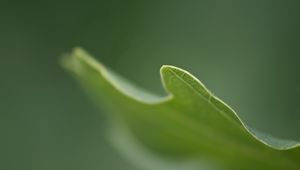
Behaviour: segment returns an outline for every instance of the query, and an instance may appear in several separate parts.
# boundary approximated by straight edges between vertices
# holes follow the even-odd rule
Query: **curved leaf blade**
[[[230,107],[215,96],[197,79],[189,73],[179,68],[172,66],[162,66],[161,73],[162,82],[168,94],[166,97],[161,97],[142,90],[130,83],[126,80],[96,61],[81,49],[75,49],[73,53],[64,58],[63,63],[65,67],[73,73],[89,93],[115,113],[111,120],[119,119],[123,121],[135,138],[152,151],[174,159],[188,159],[203,158],[214,161],[229,169],[300,169],[300,155],[299,142],[295,141],[274,138],[247,126]]]

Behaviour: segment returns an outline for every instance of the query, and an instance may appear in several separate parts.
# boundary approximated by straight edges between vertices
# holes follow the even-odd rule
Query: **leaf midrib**
[[[248,133],[248,131],[246,131],[245,127],[242,126],[236,122],[230,117],[222,110],[220,109],[212,103],[210,101],[211,98],[215,96],[209,91],[207,91],[209,95],[209,99],[208,99],[199,92],[192,86],[187,82],[180,76],[170,68],[167,68],[170,72],[186,85],[197,94],[197,96],[201,97],[203,99],[218,112],[228,120],[240,129],[245,133],[247,133],[255,140],[260,141],[253,137],[252,134]],[[231,146],[232,150],[241,150],[246,152],[241,152],[248,155],[254,158],[254,159],[259,157],[261,161],[270,161],[274,159],[266,159],[264,158],[269,158],[269,153],[267,154],[261,150],[254,147],[249,147],[249,145],[243,144],[238,143],[233,140],[231,140],[233,142],[228,142],[228,143],[232,143],[226,146]],[[286,167],[286,165],[292,165],[289,163],[293,163],[294,166],[291,166],[296,170],[299,165],[297,161],[289,159],[285,156],[277,154],[276,157],[279,161],[276,161],[276,163],[282,163],[281,166]],[[267,150],[273,149],[263,143],[259,143],[262,144]],[[197,131],[198,128],[192,128]],[[189,119],[189,121],[194,121],[191,119]],[[207,125],[206,125],[206,127],[211,127]],[[199,80],[195,79],[193,79],[197,81]],[[238,147],[240,149],[235,149]],[[184,73],[182,74],[186,74],[188,73]],[[275,155],[271,155],[274,157]],[[186,124],[189,125],[189,123]],[[228,141],[230,141],[229,140],[225,140]],[[197,123],[192,123],[195,124]]]

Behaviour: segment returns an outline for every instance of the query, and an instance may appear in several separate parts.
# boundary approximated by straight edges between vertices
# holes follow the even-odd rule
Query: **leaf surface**
[[[161,67],[160,73],[163,85],[168,95],[164,96],[159,96],[148,92],[137,87],[108,68],[93,59],[89,54],[78,48],[70,54],[63,58],[63,65],[66,69],[70,70],[83,86],[86,91],[94,98],[97,103],[104,106],[108,109],[112,127],[112,135],[116,145],[127,157],[146,158],[143,160],[151,162],[150,158],[139,152],[142,149],[130,149],[130,152],[127,148],[133,148],[135,142],[127,142],[130,141],[135,141],[144,148],[148,151],[164,159],[172,160],[169,164],[172,169],[172,164],[177,166],[178,163],[193,160],[190,169],[218,169],[218,168],[235,170],[244,169],[285,170],[283,169],[296,170],[300,169],[300,155],[299,142],[285,139],[280,139],[258,131],[246,125],[231,108],[213,94],[196,78],[186,71],[176,67],[167,65]],[[159,169],[160,163],[154,162],[149,169]],[[203,161],[211,165],[205,168],[201,167]],[[179,169],[189,169],[190,164]],[[128,129],[128,133],[123,131],[123,129]],[[125,140],[129,138],[133,140]]]

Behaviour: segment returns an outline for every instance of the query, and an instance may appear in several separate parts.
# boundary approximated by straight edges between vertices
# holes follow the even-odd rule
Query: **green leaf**
[[[163,85],[168,95],[161,96],[150,93],[135,86],[125,79],[95,60],[82,50],[77,48],[70,54],[63,58],[63,65],[66,69],[70,70],[83,86],[86,91],[94,98],[96,102],[107,108],[109,113],[111,128],[113,142],[120,151],[133,161],[139,162],[140,168],[157,169],[167,169],[166,167],[162,168],[162,162],[166,162],[170,169],[175,169],[174,166],[183,169],[225,169],[237,170],[242,169],[287,170],[296,170],[300,169],[300,151],[299,142],[290,140],[276,138],[272,136],[258,131],[246,125],[231,108],[214,95],[197,79],[188,72],[176,67],[166,65],[161,67],[160,73]],[[186,166],[184,162],[188,162]],[[201,167],[205,165],[206,168]],[[183,165],[182,167],[177,164]]]

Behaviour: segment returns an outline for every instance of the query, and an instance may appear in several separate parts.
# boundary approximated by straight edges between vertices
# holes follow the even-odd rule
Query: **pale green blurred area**
[[[133,167],[112,148],[105,137],[106,117],[84,94],[72,78],[60,66],[58,62],[60,55],[69,51],[75,46],[81,46],[105,64],[142,87],[157,93],[163,93],[158,72],[161,65],[169,64],[181,67],[189,71],[206,84],[209,89],[235,109],[242,118],[250,125],[275,135],[300,140],[300,100],[300,66],[300,5],[298,1],[276,1],[272,0],[242,1],[123,1],[119,0],[107,1],[41,1],[2,2],[0,6],[0,127],[1,136],[0,149],[0,169],[11,170],[23,169],[38,170],[56,170],[133,169]]]

